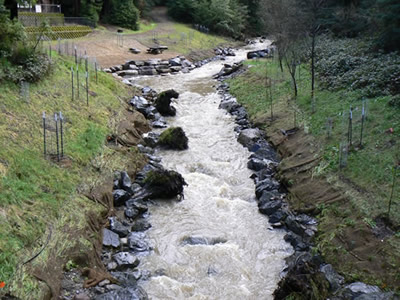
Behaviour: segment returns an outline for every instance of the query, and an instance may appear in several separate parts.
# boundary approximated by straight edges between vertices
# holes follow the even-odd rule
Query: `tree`
[[[139,30],[139,11],[134,5],[132,0],[119,0],[113,2],[112,6],[111,15],[111,20],[110,18],[111,23],[117,25],[135,30]]]
[[[377,18],[381,28],[380,32],[380,36],[378,39],[378,43],[387,51],[400,50],[400,2],[397,0],[377,0],[378,8],[378,14]]]

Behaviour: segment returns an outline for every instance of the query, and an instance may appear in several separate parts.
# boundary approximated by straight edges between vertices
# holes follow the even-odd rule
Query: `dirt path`
[[[89,57],[96,57],[97,60],[101,67],[108,67],[122,63],[128,60],[144,60],[156,58],[163,59],[167,59],[178,56],[180,54],[169,50],[157,55],[147,54],[146,49],[154,44],[152,39],[155,35],[155,31],[159,35],[171,34],[175,32],[173,22],[169,21],[166,8],[164,7],[157,7],[152,12],[151,17],[158,25],[156,29],[144,33],[136,34],[127,34],[123,35],[123,45],[118,45],[117,34],[118,27],[111,26],[107,26],[107,30],[96,31],[84,38],[76,41],[75,44],[79,49],[85,49]],[[141,50],[141,54],[132,54],[129,50],[129,48],[135,48]]]

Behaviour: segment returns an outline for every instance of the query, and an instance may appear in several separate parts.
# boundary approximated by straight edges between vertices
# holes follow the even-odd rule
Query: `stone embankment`
[[[361,282],[345,283],[344,278],[335,271],[330,264],[326,264],[320,255],[313,251],[313,238],[317,232],[317,220],[305,214],[296,214],[290,208],[286,200],[288,196],[285,187],[280,184],[277,178],[279,162],[276,152],[266,140],[263,134],[258,128],[254,128],[248,120],[248,116],[245,108],[236,101],[238,100],[229,94],[229,84],[223,82],[217,87],[222,98],[219,108],[224,109],[234,117],[237,125],[234,129],[237,133],[238,141],[251,152],[248,163],[248,168],[254,172],[252,176],[255,183],[255,193],[260,213],[267,215],[272,228],[280,228],[286,230],[285,240],[292,245],[294,252],[287,260],[287,266],[283,272],[283,277],[274,293],[275,299],[285,299],[292,293],[297,293],[305,299],[324,299],[328,297],[332,299],[380,299],[385,300],[396,299],[393,292],[384,292],[378,287],[365,284]],[[230,71],[234,66],[225,66],[216,77],[221,81],[239,74]],[[239,67],[238,72],[244,72]]]

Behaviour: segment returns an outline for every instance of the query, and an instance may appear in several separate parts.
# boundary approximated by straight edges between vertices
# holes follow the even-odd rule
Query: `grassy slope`
[[[354,108],[354,129],[353,140],[359,141],[360,133],[360,124],[359,119],[362,103],[362,99],[358,91],[339,90],[334,92],[320,89],[316,91],[316,112],[312,113],[310,90],[310,78],[307,65],[301,67],[299,86],[299,95],[296,103],[291,98],[293,93],[289,73],[281,73],[277,61],[271,60],[250,61],[246,63],[252,66],[245,75],[230,81],[231,91],[246,108],[254,122],[265,128],[268,134],[280,129],[289,129],[294,127],[294,111],[296,111],[297,124],[313,136],[313,140],[322,158],[320,162],[313,170],[311,176],[317,177],[326,177],[328,181],[346,194],[350,202],[343,204],[321,205],[318,247],[331,263],[350,280],[360,279],[383,286],[390,285],[393,289],[400,280],[400,258],[399,254],[400,244],[400,232],[385,240],[374,252],[369,254],[367,261],[377,263],[381,273],[371,274],[372,266],[365,267],[368,262],[346,263],[346,259],[352,252],[335,242],[337,237],[349,231],[354,233],[375,227],[374,217],[386,212],[392,179],[392,168],[399,157],[400,129],[399,111],[387,105],[388,97],[368,98],[368,115],[364,131],[364,148],[352,150],[348,158],[348,166],[342,170],[338,169],[340,141],[344,141],[348,123],[347,119],[343,120],[342,112],[349,109],[350,105]],[[400,178],[397,178],[391,217],[393,222],[399,224],[400,216]],[[266,73],[273,81],[272,93],[273,97],[274,123],[270,119],[270,102],[265,90]],[[334,121],[331,137],[327,135],[326,125],[328,117]],[[394,128],[394,134],[387,133],[388,128]]]
[[[107,165],[110,173],[123,165],[123,159],[104,145],[106,135],[114,130],[122,109],[121,103],[126,100],[131,92],[109,75],[99,72],[99,81],[96,85],[92,72],[91,76],[90,91],[97,94],[90,97],[90,106],[86,107],[86,97],[82,97],[83,83],[81,87],[81,98],[71,102],[70,69],[73,60],[55,56],[53,71],[47,78],[36,84],[31,84],[29,103],[24,102],[21,98],[18,85],[3,82],[0,86],[0,281],[5,281],[8,288],[12,279],[21,279],[27,275],[20,271],[14,278],[16,266],[30,257],[39,249],[42,237],[51,226],[54,230],[50,245],[59,248],[60,253],[69,247],[74,247],[81,237],[71,241],[62,231],[66,224],[77,231],[86,225],[85,215],[86,211],[100,209],[78,192],[88,190],[99,178],[99,170]],[[68,159],[59,165],[43,157],[41,116],[44,110],[48,116],[55,112],[62,111],[66,119],[65,151]],[[36,290],[37,283],[25,278],[23,282],[24,288],[10,287],[22,295]],[[38,258],[33,264],[44,263],[45,258]],[[46,257],[47,249],[41,256]],[[108,159],[113,155],[113,163]]]

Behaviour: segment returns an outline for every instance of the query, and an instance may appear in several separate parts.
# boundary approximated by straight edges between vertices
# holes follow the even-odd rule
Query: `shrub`
[[[349,39],[332,40],[324,37],[319,45],[318,49],[319,57],[316,64],[316,69],[324,86],[329,89],[349,88],[355,90],[361,90],[364,95],[370,97],[400,93],[400,56],[395,52],[387,54],[373,51],[373,40]]]
[[[132,0],[121,0],[119,1],[114,1],[113,3],[110,21],[113,24],[117,25],[134,30],[139,30],[139,12],[137,8],[133,4]]]

